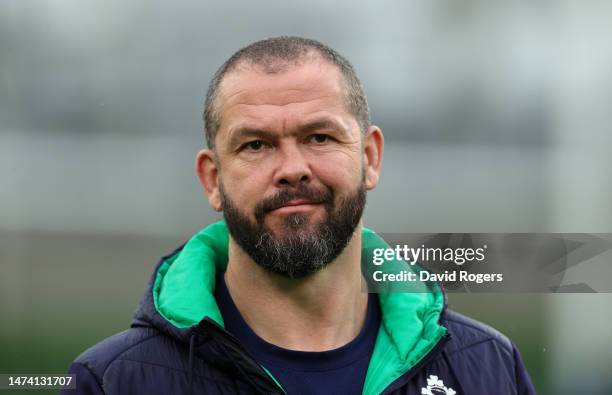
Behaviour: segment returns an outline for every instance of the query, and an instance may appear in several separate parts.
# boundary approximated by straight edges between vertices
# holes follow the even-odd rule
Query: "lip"
[[[280,214],[286,213],[305,212],[313,209],[319,206],[321,204],[305,200],[293,200],[286,203],[282,206],[272,211],[272,212],[277,213],[282,213]]]

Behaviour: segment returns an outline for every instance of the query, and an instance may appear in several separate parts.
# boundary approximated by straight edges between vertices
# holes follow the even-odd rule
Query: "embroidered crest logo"
[[[421,388],[421,395],[455,395],[456,391],[451,388],[447,388],[444,384],[442,380],[437,377],[439,376],[434,375],[430,375],[427,379],[427,387]]]

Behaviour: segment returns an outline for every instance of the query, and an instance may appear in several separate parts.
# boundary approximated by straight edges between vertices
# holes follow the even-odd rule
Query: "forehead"
[[[296,119],[311,116],[348,116],[344,90],[344,81],[338,67],[320,59],[310,59],[298,64],[288,66],[274,73],[267,72],[260,66],[241,64],[225,76],[221,84],[218,103],[220,130],[231,128],[232,124],[246,122],[274,123],[276,121],[289,122]]]

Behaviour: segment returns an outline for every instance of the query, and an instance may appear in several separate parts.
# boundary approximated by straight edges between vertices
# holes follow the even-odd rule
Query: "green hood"
[[[438,323],[444,304],[444,294],[436,283],[422,285],[422,292],[396,292],[382,293],[378,295],[382,314],[382,320],[375,346],[370,362],[362,394],[379,394],[390,384],[417,364],[442,338],[446,333],[446,328]],[[160,265],[153,286],[153,299],[155,308],[160,315],[177,328],[186,328],[197,325],[206,315],[223,327],[223,320],[214,296],[216,272],[225,270],[227,264],[229,236],[225,223],[220,221],[205,228],[190,239],[181,250],[169,257]],[[368,228],[362,228],[362,249],[369,250],[376,248],[388,248],[387,243]],[[417,270],[409,265],[405,265],[404,270]]]

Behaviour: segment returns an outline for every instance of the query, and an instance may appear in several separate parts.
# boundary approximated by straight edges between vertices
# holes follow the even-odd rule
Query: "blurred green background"
[[[219,217],[208,208],[193,172],[194,154],[203,146],[201,107],[206,87],[216,68],[235,50],[255,40],[273,35],[294,34],[319,39],[351,59],[365,87],[374,119],[386,136],[386,149],[380,186],[369,194],[365,224],[380,233],[497,232],[612,232],[612,138],[609,105],[612,98],[612,47],[610,43],[612,2],[559,0],[554,2],[422,1],[264,1],[237,3],[189,0],[179,3],[55,0],[3,0],[0,9],[0,373],[61,373],[87,346],[126,328],[158,258]],[[612,298],[610,294],[531,294],[475,295],[451,294],[450,307],[497,327],[517,343],[540,394],[612,394]]]

